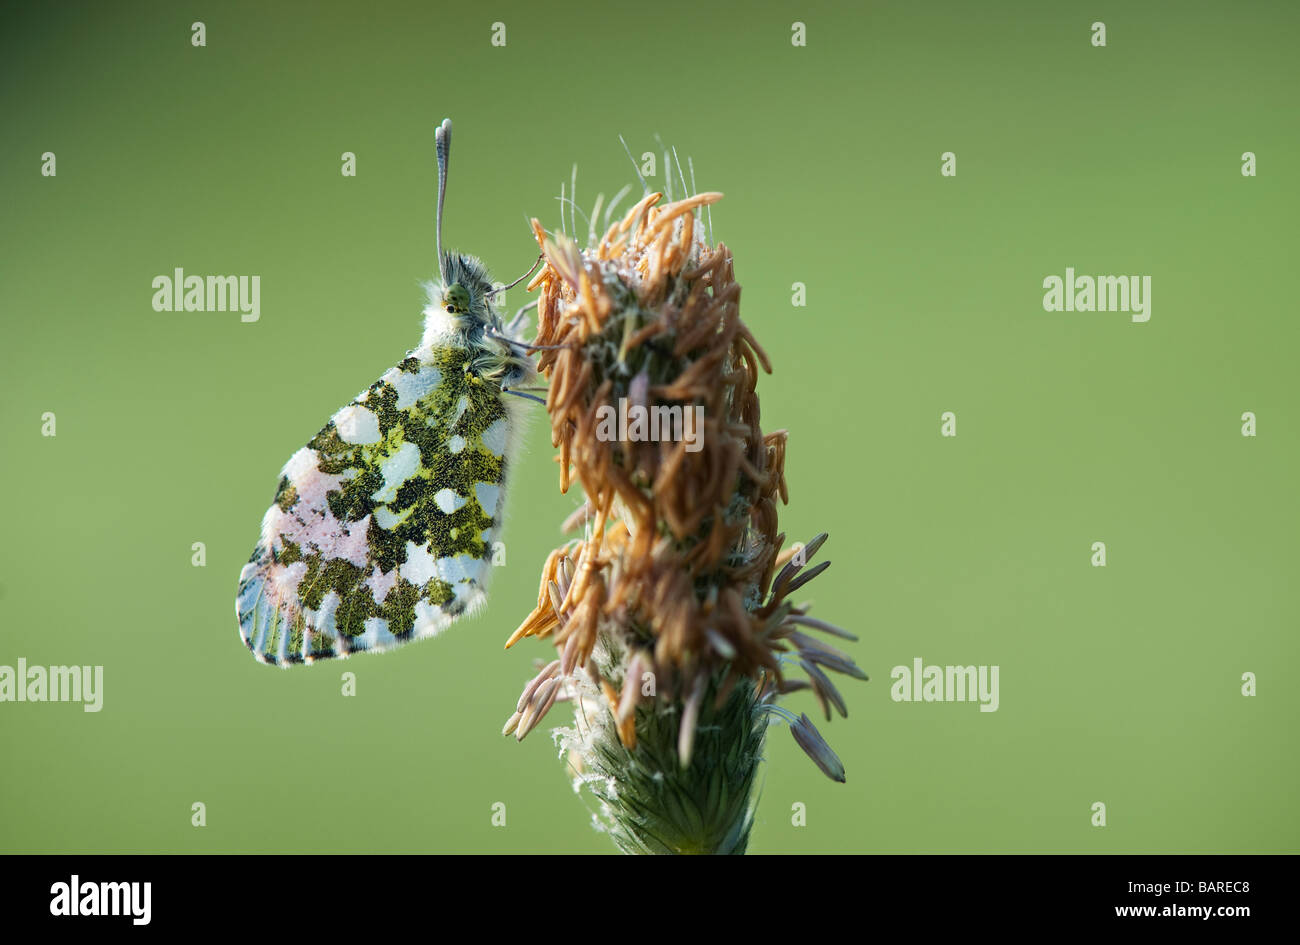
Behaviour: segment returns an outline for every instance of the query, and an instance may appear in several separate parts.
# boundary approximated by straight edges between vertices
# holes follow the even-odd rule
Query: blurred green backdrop
[[[581,207],[633,177],[618,135],[639,155],[662,139],[693,159],[700,189],[723,190],[713,234],[734,250],[744,315],[777,366],[761,383],[765,428],[791,430],[786,531],[803,539],[828,528],[833,569],[815,583],[816,614],[862,633],[850,649],[873,681],[846,686],[851,717],[822,728],[848,767],[847,786],[825,780],[780,727],[772,730],[752,851],[1296,851],[1300,844],[1296,603],[1296,381],[1297,7],[1281,3],[800,3],[746,5],[467,4],[26,4],[11,9],[0,49],[4,187],[0,426],[5,538],[0,556],[0,664],[103,664],[104,711],[91,715],[75,705],[0,703],[0,849],[7,851],[611,851],[589,821],[544,730],[520,745],[497,734],[544,644],[500,647],[534,602],[539,568],[574,500],[560,495],[540,407],[513,486],[507,556],[485,615],[401,652],[283,672],[254,663],[237,637],[232,594],[285,458],[419,339],[422,280],[433,275],[434,123],[450,114],[456,125],[446,237],[511,279],[535,256],[526,217],[558,224],[558,191],[576,161]],[[890,701],[891,666],[925,662],[1000,665],[1000,709]],[[1151,275],[1153,317],[1042,311],[1042,279],[1069,266],[1081,273]],[[262,276],[261,315],[153,312],[150,280],[174,269]],[[957,413],[958,437],[940,437],[941,412]],[[1240,436],[1242,412],[1257,413],[1258,437]],[[357,673],[357,697],[340,696],[341,672]],[[1258,154],[1258,178],[1240,174],[1242,152]],[[341,152],[356,152],[357,177],[340,176]],[[1240,694],[1242,672],[1258,674],[1258,697]],[[958,176],[940,176],[942,152],[956,153]],[[1097,540],[1107,542],[1108,567],[1089,566]],[[807,308],[791,307],[792,283],[807,284]],[[1093,802],[1106,802],[1108,827],[1091,826]],[[190,565],[194,541],[207,543],[207,567]],[[207,827],[191,827],[193,802],[207,804]],[[57,154],[57,177],[40,175],[43,152]],[[206,23],[206,48],[190,45],[194,20]],[[44,412],[57,414],[57,437],[40,436]],[[791,45],[793,21],[807,24],[807,47]],[[1092,22],[1106,22],[1107,47],[1092,46]],[[507,46],[490,45],[493,21],[506,23]],[[493,803],[507,804],[507,827],[491,826]],[[807,804],[807,826],[791,826],[793,803]]]

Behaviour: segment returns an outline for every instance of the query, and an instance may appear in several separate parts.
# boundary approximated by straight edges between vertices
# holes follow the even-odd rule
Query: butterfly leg
[[[513,336],[519,327],[526,312],[537,307],[540,301],[535,299],[518,310],[506,327],[507,332]]]

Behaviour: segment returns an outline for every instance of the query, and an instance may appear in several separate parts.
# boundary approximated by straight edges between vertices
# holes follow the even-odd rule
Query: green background
[[[2,225],[0,664],[103,664],[106,702],[98,715],[69,704],[0,704],[0,849],[8,851],[611,851],[574,795],[545,729],[569,715],[562,706],[523,745],[498,734],[545,643],[501,644],[534,603],[539,569],[575,499],[562,496],[539,407],[512,486],[506,550],[486,612],[439,638],[384,655],[282,671],[256,664],[238,640],[234,588],[285,458],[418,341],[423,280],[433,276],[434,124],[449,114],[456,124],[446,236],[509,280],[536,254],[525,218],[558,224],[557,193],[576,161],[581,207],[633,177],[618,135],[639,155],[662,139],[694,159],[699,188],[726,192],[713,214],[714,235],[734,250],[745,318],[776,363],[760,384],[765,429],[790,429],[788,534],[830,533],[831,570],[812,586],[816,614],[862,634],[849,648],[873,680],[843,685],[851,716],[822,728],[848,769],[846,786],[823,778],[782,727],[772,729],[752,851],[1296,851],[1300,844],[1296,606],[1296,421],[1297,7],[1280,3],[841,4],[800,1],[724,8],[693,3],[611,4],[29,4],[8,14],[0,54]],[[924,661],[1001,666],[1001,709],[890,701],[890,667]],[[261,321],[243,325],[235,313],[154,313],[150,280],[172,272],[261,275]],[[1042,279],[1077,272],[1152,276],[1152,316],[1042,311]],[[940,437],[941,412],[957,413],[958,437]],[[191,21],[206,22],[207,48],[190,46]],[[341,152],[357,153],[358,177],[340,176]],[[1259,436],[1240,436],[1242,412],[1257,413]],[[357,673],[357,697],[340,696],[341,672]],[[1108,827],[1090,826],[1092,802],[1107,803]],[[807,23],[808,47],[790,45],[793,20]],[[40,176],[42,152],[56,152],[58,177]],[[1089,566],[1096,540],[1107,542],[1108,567]],[[959,175],[940,176],[940,153],[952,150]],[[791,307],[793,282],[807,283],[807,308]],[[43,412],[57,413],[57,437],[40,436]],[[190,826],[193,802],[206,803],[208,827]],[[207,567],[191,567],[193,541],[206,542]],[[1090,45],[1094,20],[1106,22],[1108,46]],[[1258,154],[1258,178],[1239,171],[1246,150]],[[507,23],[507,47],[488,43],[496,20]],[[1258,674],[1258,697],[1241,696],[1245,671]],[[507,804],[507,827],[491,826],[492,803]],[[793,803],[807,804],[807,827],[791,826]],[[786,704],[816,715],[807,693]]]

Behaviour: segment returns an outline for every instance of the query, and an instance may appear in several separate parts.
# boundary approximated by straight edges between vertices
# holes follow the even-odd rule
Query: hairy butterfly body
[[[516,335],[519,319],[505,327],[493,299],[496,292],[483,264],[474,257],[441,251],[441,226],[451,125],[445,120],[436,134],[439,169],[438,231],[439,281],[430,284],[421,344],[341,410],[284,466],[256,548],[240,575],[235,606],[241,637],[259,661],[287,665],[384,649],[436,634],[483,602],[492,566],[493,546],[501,527],[511,443],[520,422],[515,404],[503,395],[534,377],[532,362]]]

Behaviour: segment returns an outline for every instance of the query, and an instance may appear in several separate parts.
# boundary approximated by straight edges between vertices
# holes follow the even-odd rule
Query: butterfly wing
[[[334,415],[330,422],[284,466],[274,500],[263,521],[261,539],[239,578],[236,609],[242,639],[260,661],[284,665],[389,648],[437,633],[483,602],[502,514],[508,445],[514,424],[499,387],[467,370],[470,354],[462,348],[445,345],[418,349]]]

